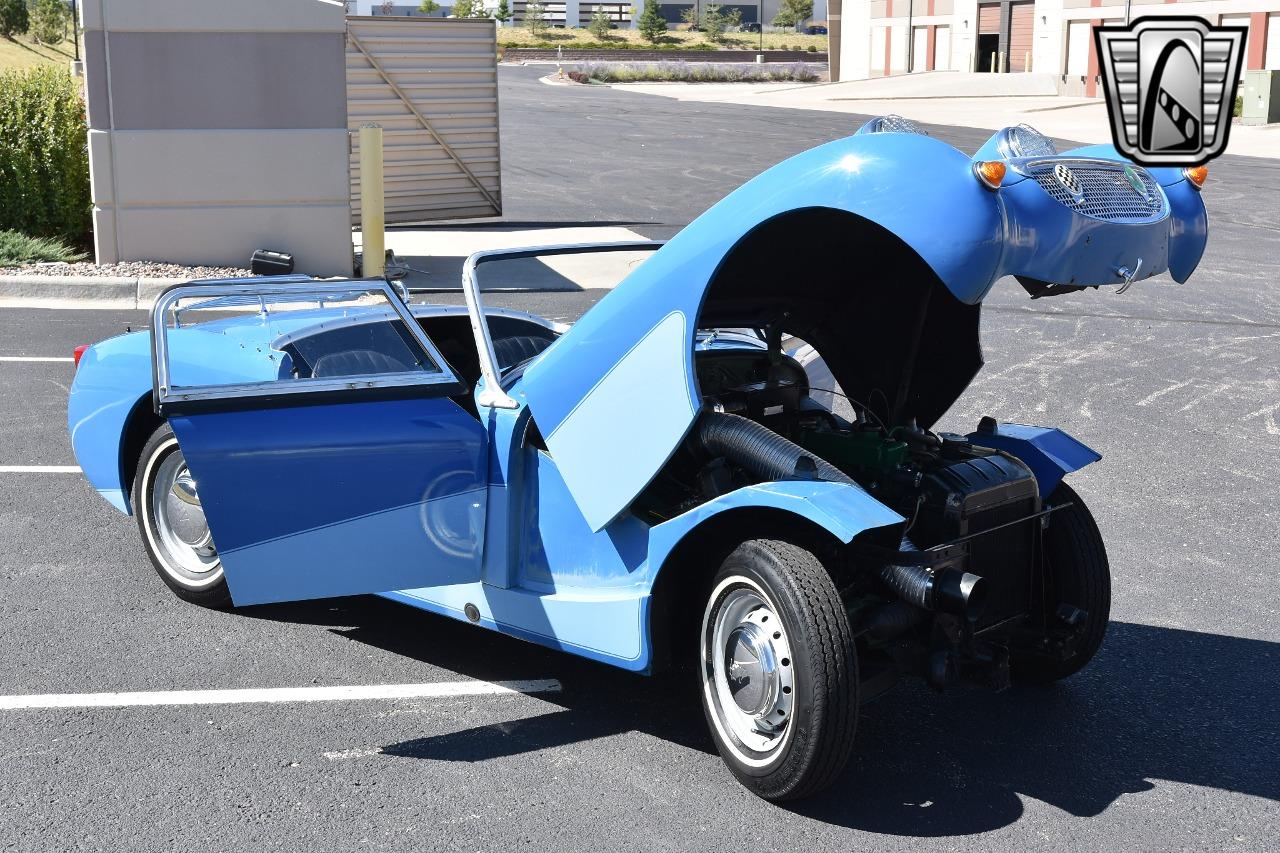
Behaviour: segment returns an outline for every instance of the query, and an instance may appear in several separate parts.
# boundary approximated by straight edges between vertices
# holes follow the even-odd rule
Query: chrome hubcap
[[[703,635],[704,689],[722,738],[746,764],[767,764],[780,750],[789,734],[795,687],[790,647],[785,628],[762,589],[746,579],[731,579],[714,593],[704,619]]]
[[[220,564],[199,496],[197,482],[190,472],[180,451],[174,449],[160,461],[155,474],[150,501],[157,539],[170,573],[185,583],[203,583],[215,581],[220,573]]]

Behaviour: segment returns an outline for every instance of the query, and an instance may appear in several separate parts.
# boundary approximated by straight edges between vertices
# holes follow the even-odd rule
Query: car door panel
[[[239,410],[176,416],[170,420],[198,489],[236,605],[384,591],[432,584],[464,582],[478,578],[486,475],[485,436],[482,426],[452,401],[442,397]]]
[[[153,312],[157,405],[178,439],[235,604],[247,605],[470,582],[479,580],[488,476],[487,434],[479,421],[451,399],[464,388],[385,282],[263,282],[246,284],[188,285],[161,296]]]

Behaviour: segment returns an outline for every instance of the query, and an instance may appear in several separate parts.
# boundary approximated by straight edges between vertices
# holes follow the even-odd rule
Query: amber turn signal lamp
[[[1207,179],[1208,171],[1207,165],[1200,165],[1183,169],[1183,173],[1186,179],[1194,185],[1197,189],[1201,188]]]
[[[1002,161],[996,160],[994,161],[981,161],[975,162],[973,167],[975,176],[989,189],[997,189],[1001,184],[1006,171],[1006,164]]]

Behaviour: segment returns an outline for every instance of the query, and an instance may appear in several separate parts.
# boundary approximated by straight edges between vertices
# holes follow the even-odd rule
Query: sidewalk
[[[895,114],[923,123],[991,129],[1025,123],[1053,138],[1088,143],[1111,142],[1106,106],[1102,100],[1029,93],[1045,88],[1033,79],[1022,84],[1029,94],[968,96],[953,93],[968,75],[948,71],[895,78],[798,86],[794,84],[707,84],[661,83],[613,84],[616,89],[672,98],[676,100],[838,112],[864,116]],[[1280,125],[1250,126],[1234,124],[1226,154],[1280,159]],[[930,88],[952,92],[950,97],[928,97],[923,94]],[[994,75],[1000,78],[1041,78],[1034,75]]]
[[[386,233],[386,247],[396,252],[397,261],[411,268],[403,282],[412,292],[460,291],[462,268],[467,256],[477,251],[566,244],[645,241],[645,237],[627,228],[578,226],[526,229],[495,222],[491,225],[448,226],[401,228],[393,226]],[[186,279],[36,275],[0,276],[0,307],[147,309],[165,288]],[[652,252],[643,251],[501,261],[487,265],[479,279],[483,291],[577,291],[589,289],[611,289]],[[358,251],[363,238],[359,231],[352,235]]]
[[[391,225],[386,234],[386,247],[394,252],[398,262],[409,267],[408,275],[401,281],[412,291],[456,291],[460,289],[462,268],[467,257],[476,251],[570,244],[646,241],[645,237],[627,228],[613,226],[524,229],[497,223],[487,226],[442,226],[435,228],[399,228]],[[575,291],[587,289],[611,289],[652,252],[642,251],[496,261],[485,266],[478,277],[482,291],[518,290],[557,291]],[[362,244],[362,235],[357,231],[353,236],[358,250]]]

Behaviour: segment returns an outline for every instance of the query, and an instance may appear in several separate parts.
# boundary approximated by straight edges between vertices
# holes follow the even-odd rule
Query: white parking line
[[[48,466],[26,465],[0,465],[0,473],[42,473],[73,474],[82,472],[80,466]]]
[[[0,362],[33,363],[71,363],[75,360],[71,357],[37,357],[15,356],[0,356]]]
[[[0,696],[0,710],[172,706],[370,700],[374,699],[437,698],[502,694],[521,694],[557,692],[561,689],[560,681],[553,679],[490,682],[476,680],[438,683],[255,689],[172,691]]]

